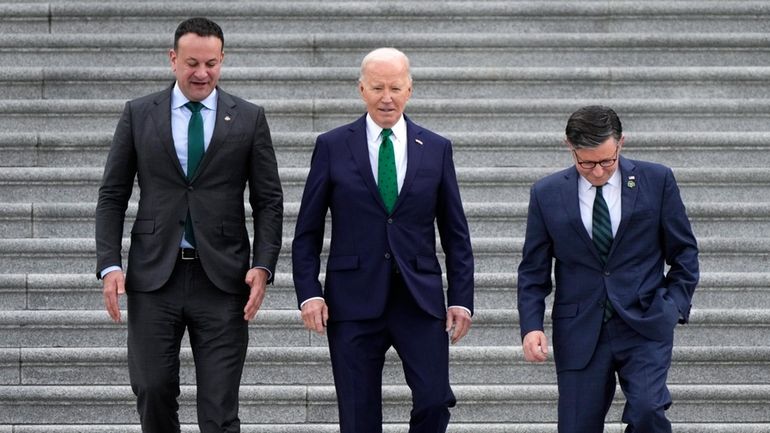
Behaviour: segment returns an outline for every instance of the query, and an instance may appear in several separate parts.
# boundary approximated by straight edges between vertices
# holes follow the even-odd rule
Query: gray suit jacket
[[[188,182],[177,156],[172,138],[170,106],[172,87],[163,91],[129,101],[118,123],[106,164],[96,210],[97,275],[105,267],[122,264],[121,249],[125,212],[137,176],[140,190],[139,208],[131,232],[131,246],[129,251],[126,286],[127,290],[150,291],[160,288],[168,279],[175,265],[188,208],[193,220],[197,247],[205,273],[221,290],[231,293],[248,293],[244,278],[249,267],[258,266],[267,268],[274,274],[282,239],[283,196],[269,129],[262,108],[218,89],[218,106],[214,131],[209,146],[193,179]],[[244,191],[247,184],[249,188],[249,199],[253,212],[254,227],[253,254],[251,258],[248,232],[245,224]]]

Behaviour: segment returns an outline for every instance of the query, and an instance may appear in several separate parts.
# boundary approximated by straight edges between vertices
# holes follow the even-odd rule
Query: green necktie
[[[205,106],[199,102],[187,102],[185,105],[192,113],[188,126],[188,148],[187,171],[187,179],[190,180],[194,175],[204,154],[204,140],[203,121],[201,113],[201,109]]]
[[[611,220],[608,207],[603,197],[602,190],[602,186],[596,186],[596,195],[593,206],[592,238],[593,242],[599,253],[602,265],[606,265],[609,253],[613,240]],[[615,312],[609,300],[606,299],[604,309],[604,322],[608,321]]]
[[[187,177],[188,181],[192,179],[199,165],[204,153],[204,140],[203,121],[201,113],[201,109],[204,107],[202,103],[189,101],[185,105],[192,113],[188,126],[188,140]],[[195,248],[196,244],[191,217],[189,209],[185,223],[185,239]]]
[[[382,142],[379,150],[378,161],[378,189],[388,212],[392,212],[395,203],[398,195],[398,188],[396,172],[395,156],[392,142],[389,136],[393,134],[391,129],[383,129],[381,134],[382,138]]]

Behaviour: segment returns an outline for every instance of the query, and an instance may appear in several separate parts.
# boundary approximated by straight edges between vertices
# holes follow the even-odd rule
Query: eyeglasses
[[[576,161],[581,168],[586,169],[594,169],[598,165],[604,168],[608,168],[614,165],[617,160],[618,150],[619,152],[619,147],[617,147],[613,158],[609,159],[605,159],[600,161],[581,161],[578,156],[574,148],[572,151],[575,157]]]

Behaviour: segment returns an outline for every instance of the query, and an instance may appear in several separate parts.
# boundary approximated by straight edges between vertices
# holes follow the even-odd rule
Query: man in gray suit
[[[224,37],[220,26],[206,18],[191,18],[178,25],[170,60],[177,82],[163,91],[128,102],[119,121],[105,167],[96,213],[97,277],[102,278],[105,307],[113,320],[120,321],[119,295],[127,292],[129,373],[144,433],[180,432],[178,411],[179,379],[179,351],[184,331],[188,332],[196,369],[198,421],[202,433],[239,432],[238,392],[248,341],[248,321],[255,317],[265,295],[266,285],[272,281],[281,244],[283,205],[282,191],[269,130],[262,108],[227,93],[217,87],[223,58]],[[124,279],[121,251],[125,213],[136,177],[141,191],[136,219],[131,230],[131,245]],[[245,222],[244,191],[247,184],[254,223],[253,255]]]

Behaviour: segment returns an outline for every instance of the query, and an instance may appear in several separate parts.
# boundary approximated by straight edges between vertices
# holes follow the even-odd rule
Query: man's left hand
[[[451,343],[455,344],[467,334],[471,326],[472,320],[471,316],[465,309],[456,307],[451,307],[447,309],[446,332],[450,332],[454,328],[453,332],[451,334]]]
[[[266,285],[269,273],[265,269],[257,268],[252,268],[246,273],[245,281],[251,288],[248,300],[244,308],[244,320],[249,321],[255,317],[264,299],[266,292]]]

